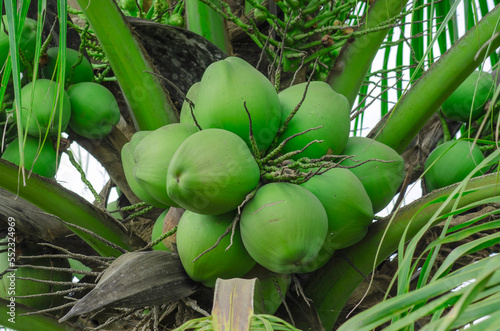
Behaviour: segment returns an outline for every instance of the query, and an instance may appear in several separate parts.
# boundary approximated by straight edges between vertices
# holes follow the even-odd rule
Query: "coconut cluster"
[[[243,277],[254,268],[281,275],[310,272],[318,269],[328,261],[336,250],[355,244],[365,236],[375,214],[386,206],[402,182],[404,165],[402,157],[390,148],[369,138],[349,137],[350,107],[348,100],[321,81],[295,85],[277,93],[270,81],[257,70],[240,58],[230,57],[214,63],[207,68],[201,80],[190,88],[180,114],[180,123],[167,125],[151,132],[137,132],[122,150],[123,167],[130,186],[139,199],[159,208],[179,207],[186,210],[180,219],[177,230],[176,247],[182,263],[189,277],[210,287],[214,285],[217,278]],[[161,216],[157,222],[164,222]]]
[[[24,156],[26,168],[44,177],[54,177],[57,171],[57,153],[50,139],[69,128],[80,136],[90,139],[101,139],[108,135],[120,119],[120,113],[117,102],[113,94],[105,87],[92,81],[94,77],[91,65],[79,52],[72,49],[66,49],[65,85],[60,87],[56,82],[58,73],[56,69],[58,53],[58,48],[54,47],[47,50],[46,63],[42,68],[42,74],[43,78],[32,81],[23,86],[21,90],[21,109],[17,112],[13,112],[14,118],[20,121],[24,132],[28,134],[24,142]],[[18,165],[20,164],[19,141],[17,137],[5,149],[1,157]]]

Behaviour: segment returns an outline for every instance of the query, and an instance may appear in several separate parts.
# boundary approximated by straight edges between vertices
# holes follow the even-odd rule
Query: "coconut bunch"
[[[54,47],[47,50],[45,58],[46,63],[42,68],[42,78],[29,82],[21,88],[21,102],[22,106],[19,112],[13,112],[14,118],[20,121],[24,132],[28,134],[23,144],[25,163],[27,168],[44,177],[54,177],[57,171],[57,153],[50,138],[55,137],[69,128],[80,136],[90,139],[101,139],[108,135],[121,118],[117,102],[113,94],[105,87],[93,81],[94,77],[92,67],[88,60],[77,51],[72,49],[66,49],[66,79],[62,88],[56,83],[57,75],[56,67],[58,60],[58,48]],[[19,142],[17,137],[5,149],[2,158],[19,165],[20,161]],[[33,28],[31,22],[28,18],[24,29],[36,29],[36,24]],[[2,45],[3,35],[0,34],[0,54],[3,50]],[[30,47],[36,46],[34,38]],[[31,56],[28,60],[34,60]]]
[[[138,197],[152,205],[160,208],[179,207],[186,210],[180,218],[176,235],[177,250],[184,268],[191,278],[213,288],[217,278],[243,277],[258,266],[276,275],[311,272],[325,264],[336,250],[352,245],[364,238],[375,214],[388,204],[403,180],[403,159],[391,148],[368,138],[349,137],[350,106],[347,99],[322,82],[309,82],[290,87],[278,93],[268,79],[244,60],[232,56],[209,66],[200,81],[192,86],[182,107],[179,123],[167,125],[151,132],[137,132],[122,150],[123,167],[129,184]]]

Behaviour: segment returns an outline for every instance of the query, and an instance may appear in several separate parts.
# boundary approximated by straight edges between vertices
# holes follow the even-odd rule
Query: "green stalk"
[[[423,26],[424,12],[425,8],[415,8],[422,5],[423,0],[417,0],[414,4],[412,13],[411,34],[413,37],[410,42],[411,46],[410,50],[412,54],[410,57],[410,77],[411,83],[415,81],[422,75],[423,69],[420,63],[423,59],[424,53],[424,36],[423,38],[424,30]],[[415,37],[420,35],[420,37]],[[417,65],[420,64],[420,67]]]
[[[479,2],[481,14],[481,16],[485,16],[489,11],[488,4],[488,2],[484,0]],[[494,67],[499,60],[499,57],[497,53],[496,52],[492,52],[490,56],[491,65]]]
[[[387,75],[383,75],[381,79],[381,87],[382,91],[381,98],[383,100],[389,100],[388,85],[388,80]],[[383,65],[382,69],[384,70],[388,70],[388,66],[390,57],[390,54],[393,48],[388,46],[385,50],[384,55]],[[387,112],[388,114],[388,102],[382,102],[381,105],[381,114],[382,118]],[[394,42],[394,29],[391,29],[389,33],[388,34],[387,40],[392,42],[393,40]]]
[[[436,17],[435,21],[436,23],[436,29],[439,29],[443,23],[444,18],[448,12],[449,8],[449,3],[446,1],[441,1],[435,4],[435,13],[434,17]],[[441,54],[443,54],[447,51],[446,31],[442,31],[438,36],[438,44],[440,51]]]
[[[199,0],[187,0],[185,3],[185,11],[187,26],[189,30],[198,34],[214,44],[220,49],[227,54],[231,54],[231,45],[226,27],[224,18],[206,4]],[[214,5],[218,6],[217,2],[212,0],[204,0],[209,1]]]
[[[46,212],[54,215],[69,223],[85,228],[115,244],[127,250],[131,250],[143,245],[138,238],[125,231],[122,227],[118,226],[115,220],[109,215],[101,211],[73,192],[66,189],[51,180],[45,179],[34,174],[27,180],[27,185],[24,186],[19,183],[19,167],[0,159],[0,186],[26,200]],[[70,227],[69,228],[73,231],[93,248],[102,256],[120,256],[121,252],[108,246],[90,235]]]
[[[352,107],[363,82],[377,53],[390,28],[373,32],[369,31],[381,24],[387,24],[387,21],[401,13],[408,0],[376,0],[370,7],[367,14],[362,21],[360,31],[367,33],[358,37],[351,43],[345,46],[328,77],[327,82],[336,92],[344,95],[349,101]]]
[[[48,315],[41,315],[19,316],[22,314],[34,312],[34,309],[30,309],[23,305],[17,304],[15,306],[15,318],[11,320],[11,315],[9,314],[11,311],[9,305],[11,301],[0,298],[0,325],[14,330],[21,331],[43,330],[60,331],[73,331],[82,330],[79,327],[73,326],[69,323],[59,323],[56,317]]]
[[[404,54],[404,42],[399,42],[398,47],[397,45],[396,60],[396,66],[397,68],[401,68],[403,67],[404,59],[403,60]],[[396,87],[398,101],[401,97],[403,92],[403,70],[405,69],[401,69],[397,71],[396,72],[396,78],[397,80]],[[406,19],[407,18],[403,17],[401,22],[402,24],[400,32],[403,36],[405,32],[405,25]]]
[[[455,44],[437,61],[428,69],[391,111],[371,132],[370,136],[401,153],[434,113],[451,94],[483,61],[485,57],[496,50],[500,45],[500,35],[494,35],[499,29],[498,22],[500,18],[500,6],[496,7]]]
[[[57,87],[57,101],[61,110],[64,108],[64,98],[63,98],[66,74],[66,55],[67,33],[67,20],[59,20],[59,30],[60,32],[59,37],[58,54]],[[57,146],[57,157],[56,162],[58,162],[59,156],[59,149],[61,137],[62,130],[62,121],[63,112],[59,110],[58,127],[58,132],[56,144]],[[67,17],[67,0],[58,0],[57,4],[58,16],[61,17]],[[48,138],[48,128],[43,142],[44,144],[46,139]]]
[[[92,28],[96,34],[100,42],[134,116],[138,130],[153,130],[168,124],[178,122],[177,117],[173,110],[172,104],[166,91],[156,76],[150,73],[155,71],[142,46],[125,20],[116,3],[112,0],[77,0]]]
[[[458,184],[434,192],[401,209],[394,217],[390,215],[374,224],[365,238],[357,244],[340,251],[332,260],[315,274],[314,278],[305,289],[306,297],[310,298],[315,305],[319,315],[326,330],[331,330],[345,304],[353,292],[364,279],[362,274],[367,275],[371,273],[374,266],[379,264],[396,251],[401,238],[404,234],[409,239],[416,235],[419,230],[427,225],[430,218],[441,208],[440,215],[450,212],[454,206],[459,208],[479,200],[498,195],[500,187],[499,179],[497,174],[491,174],[474,179],[469,182],[466,193],[462,195],[458,201],[455,197],[443,207],[446,198],[456,189]]]

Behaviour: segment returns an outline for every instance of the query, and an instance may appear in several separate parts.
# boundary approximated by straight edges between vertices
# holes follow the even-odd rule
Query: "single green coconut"
[[[35,137],[44,136],[47,131],[50,136],[55,136],[66,129],[69,123],[71,114],[71,106],[69,98],[63,88],[53,81],[45,79],[39,79],[26,84],[21,90],[21,99],[22,107],[20,110],[21,124],[28,134]],[[62,108],[60,102],[60,98],[63,98]]]
[[[199,131],[197,127],[192,124],[182,123],[174,123],[162,127],[152,132],[142,139],[137,145],[134,151],[134,157],[135,165],[133,170],[133,174],[139,185],[152,197],[160,204],[168,206],[180,207],[177,203],[168,196],[167,191],[167,171],[175,152],[187,138]]]
[[[19,48],[22,52],[25,59],[29,62],[33,61],[36,51],[36,40],[37,22],[34,20],[26,17],[19,42]],[[3,67],[8,57],[10,50],[9,34],[8,33],[9,29],[8,26],[7,15],[2,15],[2,23],[0,27],[0,67]],[[24,64],[20,60],[21,70],[22,72],[25,68]]]
[[[374,214],[385,208],[395,195],[404,178],[404,160],[397,152],[388,146],[370,138],[360,137],[351,137],[348,141],[345,149],[342,154],[352,156],[352,159],[347,159],[340,164],[343,166],[353,166],[349,170],[356,175],[363,185],[372,202]],[[374,160],[391,161],[387,163],[367,160]],[[369,161],[366,163],[359,165],[362,161]]]
[[[57,157],[57,153],[53,146],[51,138],[49,139],[41,146],[42,141],[38,138],[27,136],[24,145],[24,167],[29,171],[31,171],[41,176],[51,178],[55,176],[58,168]],[[17,138],[10,142],[2,155],[2,158],[19,166],[20,164],[19,139]]]
[[[152,132],[150,131],[140,131],[135,133],[132,137],[130,142],[126,143],[122,148],[121,153],[121,159],[124,172],[127,182],[135,195],[141,200],[155,207],[165,209],[170,207],[166,205],[161,203],[155,199],[148,193],[145,191],[135,178],[133,173],[135,165],[134,155],[134,151],[139,142]]]
[[[333,168],[320,175],[316,175],[300,186],[304,187],[314,194],[321,202],[328,216],[328,234],[324,244],[317,258],[309,265],[304,268],[305,271],[311,270],[315,270],[324,265],[331,257],[336,250],[353,245],[363,239],[368,232],[368,228],[372,223],[374,214],[372,203],[361,182],[351,171],[341,168]]]
[[[214,287],[217,278],[228,278],[241,277],[250,271],[254,267],[255,262],[245,249],[241,240],[239,229],[237,227],[232,238],[232,245],[227,249],[231,242],[231,234],[224,237],[215,248],[210,250],[194,261],[199,255],[212,247],[224,233],[232,223],[236,215],[235,211],[220,215],[203,215],[187,211],[182,216],[179,222],[177,230],[177,250],[183,266],[189,276],[194,280],[202,283],[208,287]]]
[[[287,274],[291,273],[302,272],[302,268],[315,260],[326,239],[328,228],[328,220],[326,212],[319,199],[306,189],[298,185],[284,182],[275,182],[267,184],[260,188],[252,199],[243,208],[240,222],[241,236],[246,249],[249,253],[260,265],[274,272]]]
[[[485,159],[479,147],[471,142],[463,140],[455,140],[443,143],[434,149],[428,157],[425,163],[425,181],[428,192],[462,181],[478,164]],[[472,176],[475,177],[482,175],[482,171],[479,171]]]
[[[92,82],[94,78],[92,67],[89,61],[77,51],[70,48],[66,48],[66,58],[65,77],[66,85],[76,84],[83,82]],[[42,73],[45,79],[56,80],[57,78],[57,72],[55,71],[58,61],[58,47],[52,47],[47,50],[47,55],[48,61],[42,68]]]
[[[71,105],[71,116],[69,125],[72,130],[82,136],[91,139],[101,139],[108,135],[120,119],[120,112],[118,104],[113,94],[105,87],[99,84],[91,82],[82,82],[70,86],[67,91]]]
[[[42,280],[48,280],[66,282],[72,282],[72,274],[68,272],[52,270],[47,270],[21,266],[14,271],[7,271],[3,276],[0,282],[0,297],[8,300],[13,296],[23,296],[47,293],[54,293],[58,291],[66,290],[68,286],[49,284],[21,278],[32,278]],[[64,304],[65,300],[62,295],[50,295],[30,298],[16,298],[15,303],[25,305],[40,310],[58,306]],[[23,259],[23,263],[42,267],[65,268],[69,268],[69,264],[68,259],[56,258],[37,258],[35,259]],[[0,274],[6,270],[12,268],[13,265],[20,263],[9,259],[12,257],[10,249],[0,253]],[[19,254],[29,255],[24,249],[23,253],[17,252]],[[34,252],[34,248],[30,248],[30,254]],[[7,242],[8,238],[1,241]]]
[[[202,129],[215,128],[227,130],[236,134],[246,142],[250,148],[249,118],[245,109],[245,104],[251,116],[253,134],[259,150],[265,151],[273,140],[279,128],[282,110],[276,90],[270,81],[261,73],[247,62],[237,57],[227,57],[229,58],[212,63],[205,71],[201,80],[196,97],[196,106],[194,110],[195,117]]]
[[[236,209],[250,192],[257,186],[260,178],[260,170],[253,156],[245,142],[234,133],[220,129],[206,129],[195,133],[187,138],[177,150],[172,158],[168,169],[167,180],[167,192],[170,198],[180,206],[197,213],[214,215],[221,214]]]
[[[350,106],[348,101],[345,96],[337,93],[325,82],[314,81],[309,84],[306,96],[300,107],[279,139],[280,144],[286,138],[312,128],[322,126],[321,128],[314,130],[293,138],[287,142],[283,149],[282,154],[303,149],[306,145],[315,140],[323,141],[314,143],[302,152],[294,157],[295,160],[302,157],[315,158],[320,158],[327,154],[339,155],[344,149],[349,136],[350,124]],[[308,83],[302,83],[288,88],[279,93],[279,98],[283,109],[282,116],[282,124],[297,106],[304,96],[304,92]]]
[[[443,113],[450,119],[460,122],[469,122],[469,120],[475,120],[485,113],[484,107],[487,101],[492,97],[494,89],[494,81],[492,76],[486,72],[474,71],[448,98],[443,104],[442,107]]]

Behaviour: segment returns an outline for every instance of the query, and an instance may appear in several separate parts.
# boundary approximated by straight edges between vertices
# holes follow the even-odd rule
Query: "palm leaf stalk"
[[[0,186],[14,194],[18,194],[22,198],[28,201],[46,212],[54,215],[72,224],[88,229],[107,240],[127,250],[131,250],[139,247],[143,243],[135,237],[131,235],[122,227],[117,224],[112,217],[104,212],[100,211],[82,198],[52,181],[33,174],[27,181],[27,185],[23,186],[19,185],[18,178],[18,167],[11,164],[3,160],[0,160]],[[70,227],[74,232],[98,252],[101,256],[120,256],[121,252],[113,248],[108,246],[91,235]]]
[[[216,11],[206,4],[199,0],[189,0],[185,2],[185,12],[188,29],[202,36],[206,39],[214,44],[220,49],[227,54],[231,54],[232,50],[224,18],[217,13]],[[204,0],[210,2],[215,6],[219,6],[216,1],[208,0]]]

